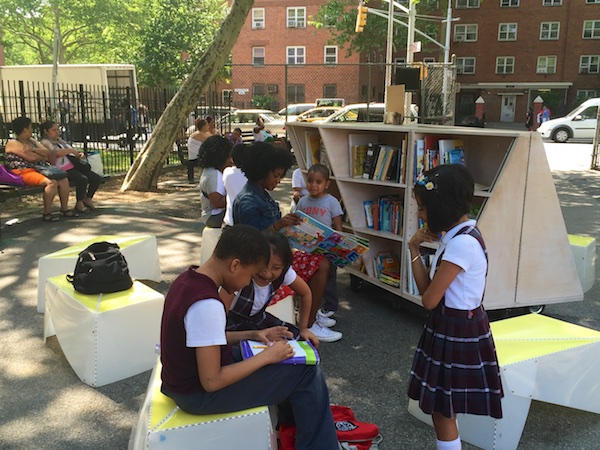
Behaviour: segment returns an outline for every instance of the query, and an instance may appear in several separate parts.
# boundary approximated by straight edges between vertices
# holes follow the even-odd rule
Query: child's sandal
[[[77,217],[80,215],[72,210],[70,210],[62,211],[61,209],[61,214],[65,217],[74,218],[72,217]]]

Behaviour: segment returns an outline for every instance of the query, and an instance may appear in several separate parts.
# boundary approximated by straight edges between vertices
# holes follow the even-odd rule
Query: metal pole
[[[412,0],[410,0],[409,4],[408,19],[408,28],[406,60],[407,66],[411,66],[414,61],[413,53],[414,43],[415,28],[416,16],[416,9],[415,5]],[[404,120],[406,121],[410,116],[411,107],[412,101],[412,93],[405,93],[404,110]]]
[[[448,95],[448,82],[450,67],[449,68],[450,60],[450,42],[451,32],[452,14],[451,1],[448,1],[448,5],[446,21],[444,56],[443,84],[442,94],[443,98],[443,122],[445,125],[447,115],[448,101],[447,97]]]
[[[388,97],[388,91],[387,87],[392,84],[392,67],[393,45],[393,33],[394,21],[393,23],[394,7],[392,0],[389,1],[388,16],[387,41],[386,58],[385,85],[385,102],[387,105]]]

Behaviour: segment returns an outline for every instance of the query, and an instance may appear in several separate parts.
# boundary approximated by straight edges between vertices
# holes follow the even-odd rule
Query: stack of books
[[[367,146],[367,150],[363,167],[363,178],[368,179],[401,183],[405,183],[405,170],[406,160],[405,141],[403,141],[403,145],[400,147],[371,143]]]
[[[400,287],[400,268],[398,256],[389,252],[381,252],[373,259],[374,267],[374,273],[377,279],[386,284],[396,287]]]
[[[403,205],[399,196],[384,196],[376,200],[363,202],[365,212],[367,227],[377,230],[390,232],[396,234],[402,234],[402,229]]]
[[[460,139],[438,139],[436,136],[428,135],[421,139],[415,140],[415,163],[414,172],[416,180],[423,173],[441,164],[465,164],[464,149],[463,141]]]

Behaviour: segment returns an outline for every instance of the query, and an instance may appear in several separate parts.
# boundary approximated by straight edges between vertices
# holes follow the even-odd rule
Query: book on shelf
[[[378,137],[376,134],[368,133],[350,133],[348,136],[348,140],[350,164],[350,176],[356,178],[363,178],[364,164],[369,143],[374,143],[378,142]]]
[[[306,168],[310,168],[314,164],[321,163],[321,139],[320,135],[318,131],[305,131],[306,151]]]
[[[375,200],[370,200],[363,202],[365,213],[367,227],[382,231],[390,232],[399,235],[402,233],[402,225],[403,207],[402,202],[399,196],[383,196]]]
[[[439,153],[439,163],[442,164],[460,163],[464,164],[464,147],[462,139],[441,139],[438,141]],[[456,162],[451,162],[451,158],[455,161]]]
[[[365,159],[363,170],[363,178],[367,179],[371,178],[372,171],[373,171],[376,163],[379,150],[379,144],[373,143],[369,143]]]
[[[350,150],[350,176],[354,178],[362,178],[363,174],[363,170],[368,148],[368,145],[353,145]]]
[[[373,260],[375,277],[384,283],[396,287],[400,287],[400,268],[398,256],[389,252],[379,252]]]
[[[399,150],[399,156],[398,160],[396,176],[395,181],[399,183],[406,183],[406,169],[407,155],[408,151],[407,148],[408,142],[408,138],[406,135],[402,141],[402,144]]]
[[[374,222],[373,211],[374,203],[376,202],[368,200],[370,201],[364,201],[363,204],[364,209],[365,213],[367,227],[370,228],[374,228]]]
[[[294,352],[293,356],[278,363],[279,364],[304,365],[316,365],[320,363],[320,357],[317,350],[310,341],[306,341],[288,340],[288,344],[292,346]],[[260,353],[269,346],[259,341],[249,340],[240,340],[240,347],[242,356],[245,360]]]
[[[421,176],[425,170],[425,139],[416,139],[414,143],[415,165],[414,172],[415,176],[415,180]]]
[[[296,249],[315,254],[320,254],[327,257],[335,266],[342,268],[356,260],[369,249],[369,243],[367,239],[351,234],[336,231],[314,219],[301,211],[295,213],[301,216],[302,222],[296,225],[285,227],[280,231],[288,238],[291,245]]]
[[[372,173],[371,179],[376,180],[381,180],[380,175],[383,169],[385,162],[386,156],[388,153],[387,149],[388,147],[384,145],[380,145],[379,148],[376,164]]]

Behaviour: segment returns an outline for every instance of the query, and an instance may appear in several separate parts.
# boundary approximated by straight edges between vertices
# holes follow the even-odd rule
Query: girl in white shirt
[[[462,164],[439,166],[423,174],[414,186],[414,193],[418,206],[418,216],[426,225],[415,233],[409,242],[412,269],[424,306],[430,313],[414,357],[408,391],[409,397],[419,401],[420,408],[432,417],[436,433],[438,449],[461,450],[461,444],[456,422],[456,414],[474,414],[502,418],[501,398],[503,394],[494,342],[491,334],[488,317],[482,305],[487,269],[487,255],[484,242],[475,222],[467,216],[473,199],[474,185],[472,176]],[[435,241],[441,242],[428,273],[420,253],[420,244]]]

